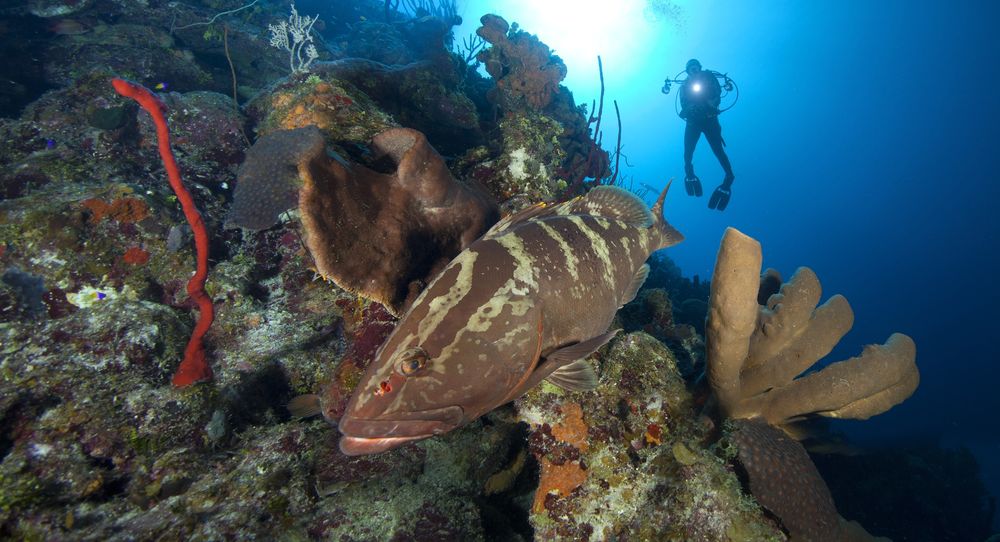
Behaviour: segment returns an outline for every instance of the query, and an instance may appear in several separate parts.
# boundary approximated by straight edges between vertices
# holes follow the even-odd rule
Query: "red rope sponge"
[[[206,228],[189,192],[182,183],[178,166],[170,147],[168,127],[164,113],[167,107],[150,90],[139,84],[113,77],[112,84],[116,92],[122,96],[133,99],[152,116],[157,132],[158,148],[171,186],[181,205],[186,218],[194,234],[197,257],[197,270],[187,285],[187,292],[198,304],[200,316],[186,348],[184,358],[173,377],[172,382],[175,387],[185,387],[194,383],[212,379],[212,372],[207,363],[202,339],[210,327],[214,319],[214,308],[210,297],[205,293],[204,288],[208,272],[208,236]]]

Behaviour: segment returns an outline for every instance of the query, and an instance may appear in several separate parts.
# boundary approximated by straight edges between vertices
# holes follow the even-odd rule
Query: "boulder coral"
[[[455,180],[439,155],[420,132],[404,128],[387,129],[372,140],[373,167],[391,171],[386,174],[357,163],[351,164],[336,155],[328,157],[321,132],[313,126],[294,130],[276,132],[264,137],[248,152],[248,167],[242,169],[227,226],[259,230],[275,225],[279,215],[297,203],[305,235],[305,243],[313,257],[318,272],[341,287],[384,304],[393,314],[399,315],[427,283],[455,254],[482,234],[499,218],[496,206],[485,195]]]
[[[783,426],[813,415],[837,418],[865,419],[886,411],[910,396],[919,384],[919,375],[915,362],[916,350],[914,342],[906,335],[895,333],[882,345],[868,345],[859,357],[835,363],[803,376],[798,376],[831,351],[853,324],[853,312],[844,296],[835,295],[817,308],[821,293],[820,283],[812,271],[804,266],[776,290],[780,278],[773,269],[760,276],[762,255],[759,242],[730,227],[724,235],[715,267],[706,330],[708,379],[723,413],[732,418],[762,418],[772,425]]]

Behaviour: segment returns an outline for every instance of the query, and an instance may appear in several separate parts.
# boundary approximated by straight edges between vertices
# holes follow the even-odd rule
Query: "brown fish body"
[[[339,421],[342,451],[352,455],[372,453],[452,430],[517,397],[544,379],[570,389],[588,389],[597,384],[593,368],[583,359],[614,336],[607,331],[616,311],[635,296],[649,269],[643,264],[653,250],[678,243],[683,237],[661,218],[664,192],[651,213],[637,197],[621,189],[601,186],[582,197],[555,206],[530,208],[504,220],[460,253],[424,290],[377,353]]]

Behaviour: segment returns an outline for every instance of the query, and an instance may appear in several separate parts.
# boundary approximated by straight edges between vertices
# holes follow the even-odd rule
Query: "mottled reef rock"
[[[740,489],[739,479],[727,464],[729,450],[724,445],[706,446],[706,427],[696,418],[691,397],[677,369],[673,355],[663,345],[645,333],[632,333],[613,341],[598,361],[600,384],[594,392],[568,393],[546,383],[517,402],[518,417],[531,425],[527,446],[540,465],[540,479],[531,510],[531,521],[537,539],[594,540],[616,539],[705,541],[722,540],[784,540],[784,535]]]

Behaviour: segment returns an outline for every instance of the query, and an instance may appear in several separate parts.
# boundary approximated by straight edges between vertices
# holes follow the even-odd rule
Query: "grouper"
[[[665,188],[651,211],[636,195],[617,187],[601,186],[576,199],[553,205],[536,205],[503,219],[479,239],[467,246],[431,281],[406,312],[369,365],[337,423],[342,436],[339,449],[347,455],[371,454],[451,431],[516,398],[545,380],[569,390],[588,390],[598,385],[595,370],[585,358],[611,339],[616,331],[607,331],[617,310],[633,299],[650,271],[646,260],[653,251],[679,243],[684,237],[662,217]]]

